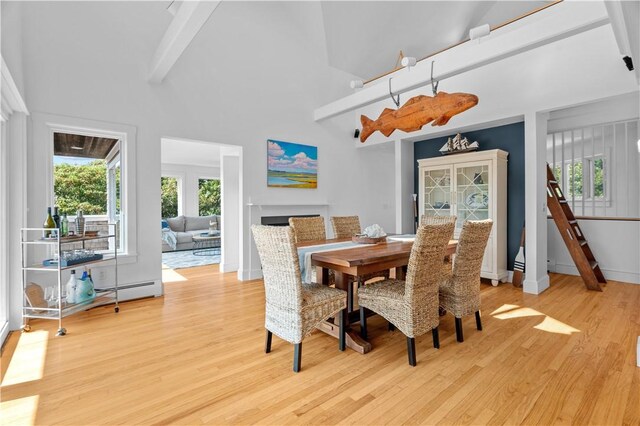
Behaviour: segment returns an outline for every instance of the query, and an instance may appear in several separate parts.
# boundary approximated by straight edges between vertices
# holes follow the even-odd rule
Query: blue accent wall
[[[480,146],[479,150],[485,150],[500,149],[508,152],[507,181],[507,266],[509,270],[513,270],[513,262],[519,248],[521,232],[525,216],[525,194],[524,190],[525,170],[524,141],[524,122],[511,124],[475,131],[463,133],[463,136],[467,137],[470,142],[478,141]],[[419,177],[417,160],[441,156],[439,150],[447,141],[448,136],[416,142],[414,146],[415,169],[414,174],[414,193],[418,193],[419,189],[418,181]]]

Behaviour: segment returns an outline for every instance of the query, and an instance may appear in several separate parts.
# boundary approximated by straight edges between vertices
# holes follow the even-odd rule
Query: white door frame
[[[244,221],[244,214],[243,201],[244,197],[243,171],[243,147],[238,145],[222,143],[212,141],[198,140],[180,137],[168,136],[164,136],[160,139],[168,139],[178,141],[207,144],[213,144],[221,147],[221,156],[223,152],[236,152],[239,158],[238,175],[239,187],[238,202],[238,212],[239,210],[238,227],[232,231],[235,235],[225,237],[228,238],[237,238],[239,243],[238,246],[238,256],[239,260],[237,272],[238,279],[241,280],[241,271],[243,270],[244,256],[243,257],[245,232],[243,227]],[[225,258],[225,245],[221,243],[221,260]],[[220,176],[221,186],[223,185],[223,176]],[[222,215],[223,229],[225,220]],[[158,244],[161,245],[161,240],[158,238]],[[221,197],[225,196],[221,192]],[[221,204],[225,201],[221,200]]]

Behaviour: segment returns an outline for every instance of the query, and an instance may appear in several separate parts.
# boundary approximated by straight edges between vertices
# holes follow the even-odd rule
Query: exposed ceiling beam
[[[625,13],[623,4],[619,1],[606,1],[605,4],[611,23],[614,34],[620,53],[622,57],[628,56],[633,59],[636,79],[640,84],[640,52],[634,51],[631,43],[633,36],[629,27],[625,21],[625,17],[636,21],[632,23],[638,25],[639,17],[633,13]],[[632,1],[628,6],[633,7]]]
[[[153,57],[150,68],[149,81],[153,83],[160,83],[166,76],[171,69],[213,12],[219,5],[220,1],[205,1],[186,1],[182,3],[162,39]]]
[[[314,120],[317,121],[339,115],[390,97],[388,81],[392,77],[391,86],[394,95],[416,89],[431,84],[430,69],[431,61],[435,61],[434,80],[440,81],[472,70],[573,36],[610,23],[606,11],[602,5],[596,3],[588,4],[583,3],[578,15],[575,6],[565,2],[551,8],[543,10],[532,16],[526,25],[522,21],[496,30],[480,42],[467,42],[422,61],[409,71],[403,69],[368,84],[362,89],[353,94],[318,108],[314,112]]]

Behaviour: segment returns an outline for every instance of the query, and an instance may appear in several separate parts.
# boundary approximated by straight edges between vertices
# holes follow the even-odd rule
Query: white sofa
[[[169,227],[164,227],[162,231],[162,252],[185,250],[193,249],[194,245],[193,236],[205,233],[212,235],[219,235],[221,226],[221,217],[218,215],[193,217],[180,215],[179,217],[163,219]],[[215,223],[211,227],[210,223]]]

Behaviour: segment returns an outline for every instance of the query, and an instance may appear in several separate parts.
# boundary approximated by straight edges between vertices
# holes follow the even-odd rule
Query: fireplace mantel
[[[247,206],[252,207],[303,207],[307,206],[312,207],[320,207],[329,206],[329,203],[257,203],[251,202],[246,204]]]
[[[284,202],[256,201],[252,200],[245,204],[248,211],[248,217],[249,227],[252,225],[260,225],[263,216],[320,216],[324,218],[325,223],[329,223],[329,214],[331,209],[331,205],[325,201],[315,202],[302,202],[298,201]],[[244,242],[249,248],[250,253],[248,265],[241,273],[241,280],[250,280],[257,279],[262,277],[262,272],[258,255],[250,230],[248,228],[244,233]]]

